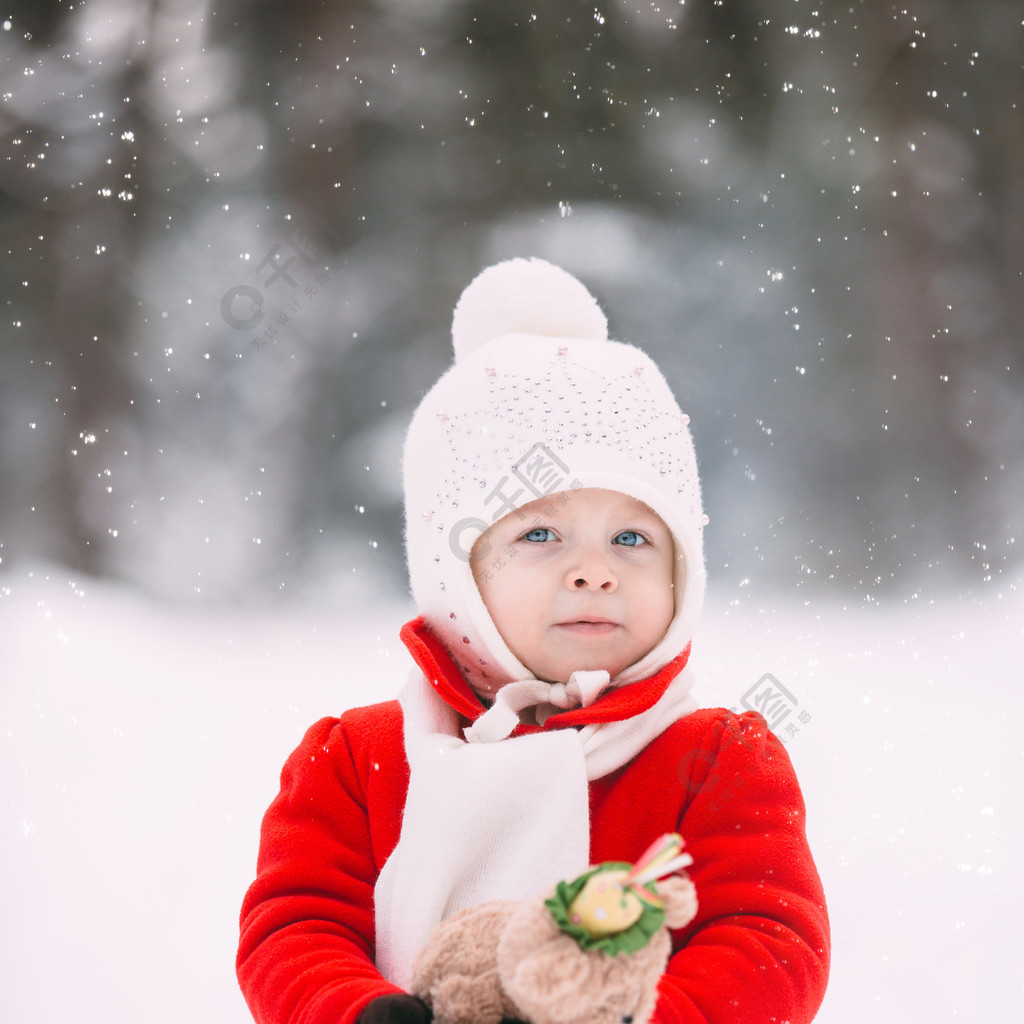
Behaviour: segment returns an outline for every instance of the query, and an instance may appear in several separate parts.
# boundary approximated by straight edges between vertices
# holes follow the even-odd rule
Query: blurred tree
[[[148,109],[140,94],[148,67],[144,54],[133,60],[135,41],[129,37],[105,39],[103,53],[110,65],[103,70],[79,48],[76,33],[66,31],[68,12],[61,3],[16,4],[5,27],[4,118],[3,220],[10,245],[3,270],[3,287],[14,322],[5,349],[5,444],[2,451],[2,518],[28,546],[86,572],[101,573],[108,567],[111,533],[108,526],[110,467],[137,435],[141,410],[133,405],[134,384],[129,351],[134,302],[129,271],[144,251],[145,208],[133,200],[148,157],[160,157],[148,128]],[[141,25],[153,17],[149,4],[141,4],[134,17]],[[20,39],[10,36],[16,22]],[[23,84],[12,80],[20,72]]]
[[[725,578],[817,579],[867,592],[895,580],[905,590],[947,572],[982,580],[1013,555],[1024,477],[1019,449],[1024,241],[1021,20],[1014,0],[881,2],[690,0],[684,3],[448,0],[298,0],[90,0],[85,4],[15,2],[0,40],[3,256],[0,283],[13,330],[4,330],[0,459],[0,556],[21,552],[130,578],[160,592],[259,593],[346,568],[400,578],[398,443],[410,409],[451,358],[446,328],[457,293],[487,261],[531,252],[561,261],[605,301],[615,335],[648,346],[693,414],[712,518],[711,562]]]

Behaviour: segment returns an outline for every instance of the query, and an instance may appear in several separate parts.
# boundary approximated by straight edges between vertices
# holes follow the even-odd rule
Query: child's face
[[[620,492],[588,488],[555,494],[526,505],[495,523],[477,540],[470,557],[475,581],[498,631],[516,657],[541,680],[563,682],[576,670],[606,670],[613,677],[648,653],[664,635],[674,616],[674,547],[670,531],[660,517],[645,504]]]

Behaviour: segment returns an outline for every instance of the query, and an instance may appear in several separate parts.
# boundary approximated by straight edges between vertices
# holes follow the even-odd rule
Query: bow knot
[[[560,711],[589,706],[610,686],[610,676],[606,670],[581,670],[572,673],[567,683],[547,683],[533,678],[506,683],[499,691],[492,706],[463,732],[468,742],[491,742],[507,738],[520,722],[520,712],[533,706],[538,724],[543,725],[547,718]]]

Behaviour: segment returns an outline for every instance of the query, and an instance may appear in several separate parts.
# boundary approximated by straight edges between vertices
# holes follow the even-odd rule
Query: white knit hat
[[[419,610],[477,693],[489,696],[511,679],[532,678],[498,633],[475,584],[468,554],[476,538],[496,520],[537,498],[582,487],[615,490],[643,501],[666,522],[677,548],[675,617],[660,644],[613,680],[619,684],[645,679],[678,655],[691,639],[704,596],[703,517],[696,460],[687,422],[655,363],[636,347],[608,340],[606,318],[585,287],[565,271],[539,259],[515,259],[486,268],[466,289],[456,307],[453,322],[455,363],[425,396],[411,423],[404,452],[407,554],[413,597]],[[494,571],[500,571],[501,551],[487,554]]]

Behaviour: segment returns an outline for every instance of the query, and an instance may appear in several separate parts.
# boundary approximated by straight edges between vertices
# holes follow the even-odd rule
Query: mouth
[[[557,623],[557,628],[572,633],[585,636],[599,636],[608,634],[619,628],[617,623],[611,620],[600,617],[591,617]]]

